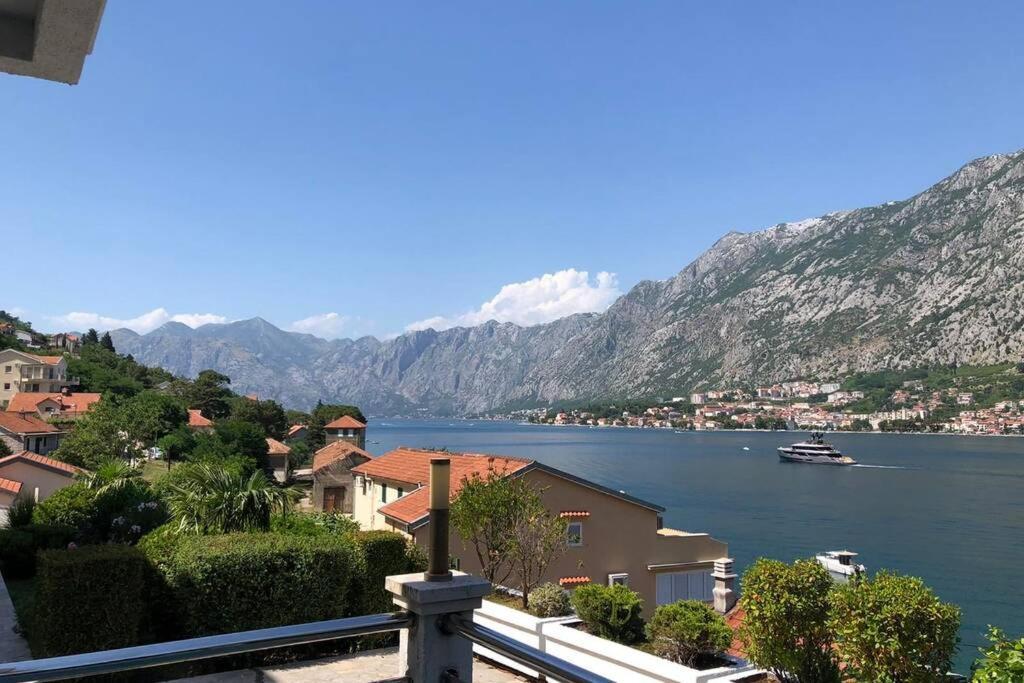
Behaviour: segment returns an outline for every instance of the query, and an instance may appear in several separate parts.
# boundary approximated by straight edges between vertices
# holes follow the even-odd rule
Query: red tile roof
[[[298,433],[299,431],[307,429],[306,425],[293,425],[288,428],[287,437],[291,437]]]
[[[745,611],[737,605],[725,615],[725,620],[727,624],[733,632],[733,641],[727,652],[734,657],[746,658],[746,654],[743,642],[739,636],[739,630],[742,626],[745,619]]]
[[[74,393],[66,395],[59,393],[18,392],[11,399],[7,407],[7,412],[37,412],[39,404],[48,398],[59,404],[61,413],[82,413],[90,410],[93,405],[101,399],[102,395],[98,393]]]
[[[358,429],[365,428],[365,424],[347,415],[345,415],[325,425],[325,429],[353,428]]]
[[[19,434],[62,433],[59,429],[39,418],[37,414],[34,412],[0,412],[0,428],[10,433]]]
[[[33,354],[27,354],[32,356],[40,362],[51,365],[57,365],[63,360],[63,356],[40,356]]]
[[[188,417],[189,415],[188,424],[189,427],[209,427],[213,426],[213,422],[202,415],[200,410],[196,409],[188,409]]]
[[[52,469],[71,476],[84,471],[80,468],[55,459],[28,451],[23,451],[0,459],[0,469],[12,462],[20,461]]]
[[[559,586],[575,586],[592,582],[589,576],[574,576],[572,577],[564,577],[559,579]]]
[[[267,436],[266,440],[268,447],[268,454],[273,455],[285,455],[291,452],[291,448],[281,442]]]
[[[426,516],[429,506],[429,481],[430,461],[435,458],[446,457],[450,459],[450,495],[453,499],[461,489],[463,482],[474,475],[485,476],[492,470],[499,473],[511,474],[532,464],[532,460],[502,456],[457,453],[401,447],[395,450],[356,467],[352,471],[371,477],[403,482],[420,487],[399,499],[380,508],[379,512],[407,524],[415,522]]]
[[[371,460],[372,456],[365,451],[345,441],[336,441],[316,451],[314,455],[312,468],[314,473],[336,461],[354,455],[354,459],[363,462]]]
[[[17,481],[0,477],[0,491],[6,491],[14,494],[18,494],[22,487],[22,482]]]

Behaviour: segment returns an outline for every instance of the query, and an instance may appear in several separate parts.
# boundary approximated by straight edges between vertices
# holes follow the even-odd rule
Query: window
[[[397,490],[397,498],[401,498],[403,495],[404,491],[402,487],[397,487],[396,492]]]
[[[570,547],[578,547],[583,545],[583,537],[582,522],[570,522],[567,526],[567,542]]]
[[[461,562],[459,557],[449,556],[449,570],[461,570]]]
[[[12,369],[12,367],[11,365],[7,365],[6,367],[5,365],[5,373],[11,373]]]
[[[381,484],[380,489],[381,495],[379,500],[383,503],[387,502],[387,484]]]
[[[4,390],[9,390],[10,388],[10,383],[4,383]]]
[[[619,585],[628,586],[628,573],[612,573],[608,575],[608,585],[610,586]]]

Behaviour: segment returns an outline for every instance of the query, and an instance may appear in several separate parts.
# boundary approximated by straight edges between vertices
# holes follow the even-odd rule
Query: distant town
[[[952,433],[966,435],[1024,435],[1024,399],[1020,395],[1024,379],[1024,364],[942,370],[908,372],[925,376],[903,380],[898,373],[874,373],[831,382],[791,381],[748,389],[738,388],[708,390],[659,401],[630,401],[573,408],[537,408],[509,412],[505,417],[537,424],[648,428],[703,431],[744,429],[773,430],[789,429],[870,432]],[[950,384],[939,389],[936,384]]]

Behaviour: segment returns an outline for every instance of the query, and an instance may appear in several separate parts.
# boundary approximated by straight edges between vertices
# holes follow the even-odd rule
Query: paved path
[[[0,662],[7,662],[27,660],[32,659],[28,645],[24,638],[13,630],[17,623],[15,610],[7,589],[6,585],[0,576]]]
[[[396,679],[398,669],[398,648],[383,649],[308,662],[301,662],[282,666],[218,673],[181,680],[175,683],[374,683]],[[519,683],[530,680],[491,666],[476,659],[474,663],[473,683]]]

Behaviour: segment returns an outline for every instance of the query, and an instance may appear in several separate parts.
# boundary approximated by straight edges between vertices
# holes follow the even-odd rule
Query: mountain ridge
[[[476,326],[409,332],[387,341],[374,338],[328,340],[279,329],[261,318],[189,328],[160,328],[143,336],[122,329],[111,332],[117,347],[143,361],[190,377],[209,366],[231,376],[238,389],[271,397],[305,408],[319,399],[356,402],[375,414],[421,410],[454,414],[492,410],[506,405],[678,393],[718,383],[756,383],[809,375],[833,377],[848,372],[931,362],[991,362],[1021,358],[1024,348],[1024,151],[977,158],[937,183],[907,199],[775,225],[754,232],[728,232],[670,279],[640,281],[602,313],[579,314],[529,327],[491,321]]]

